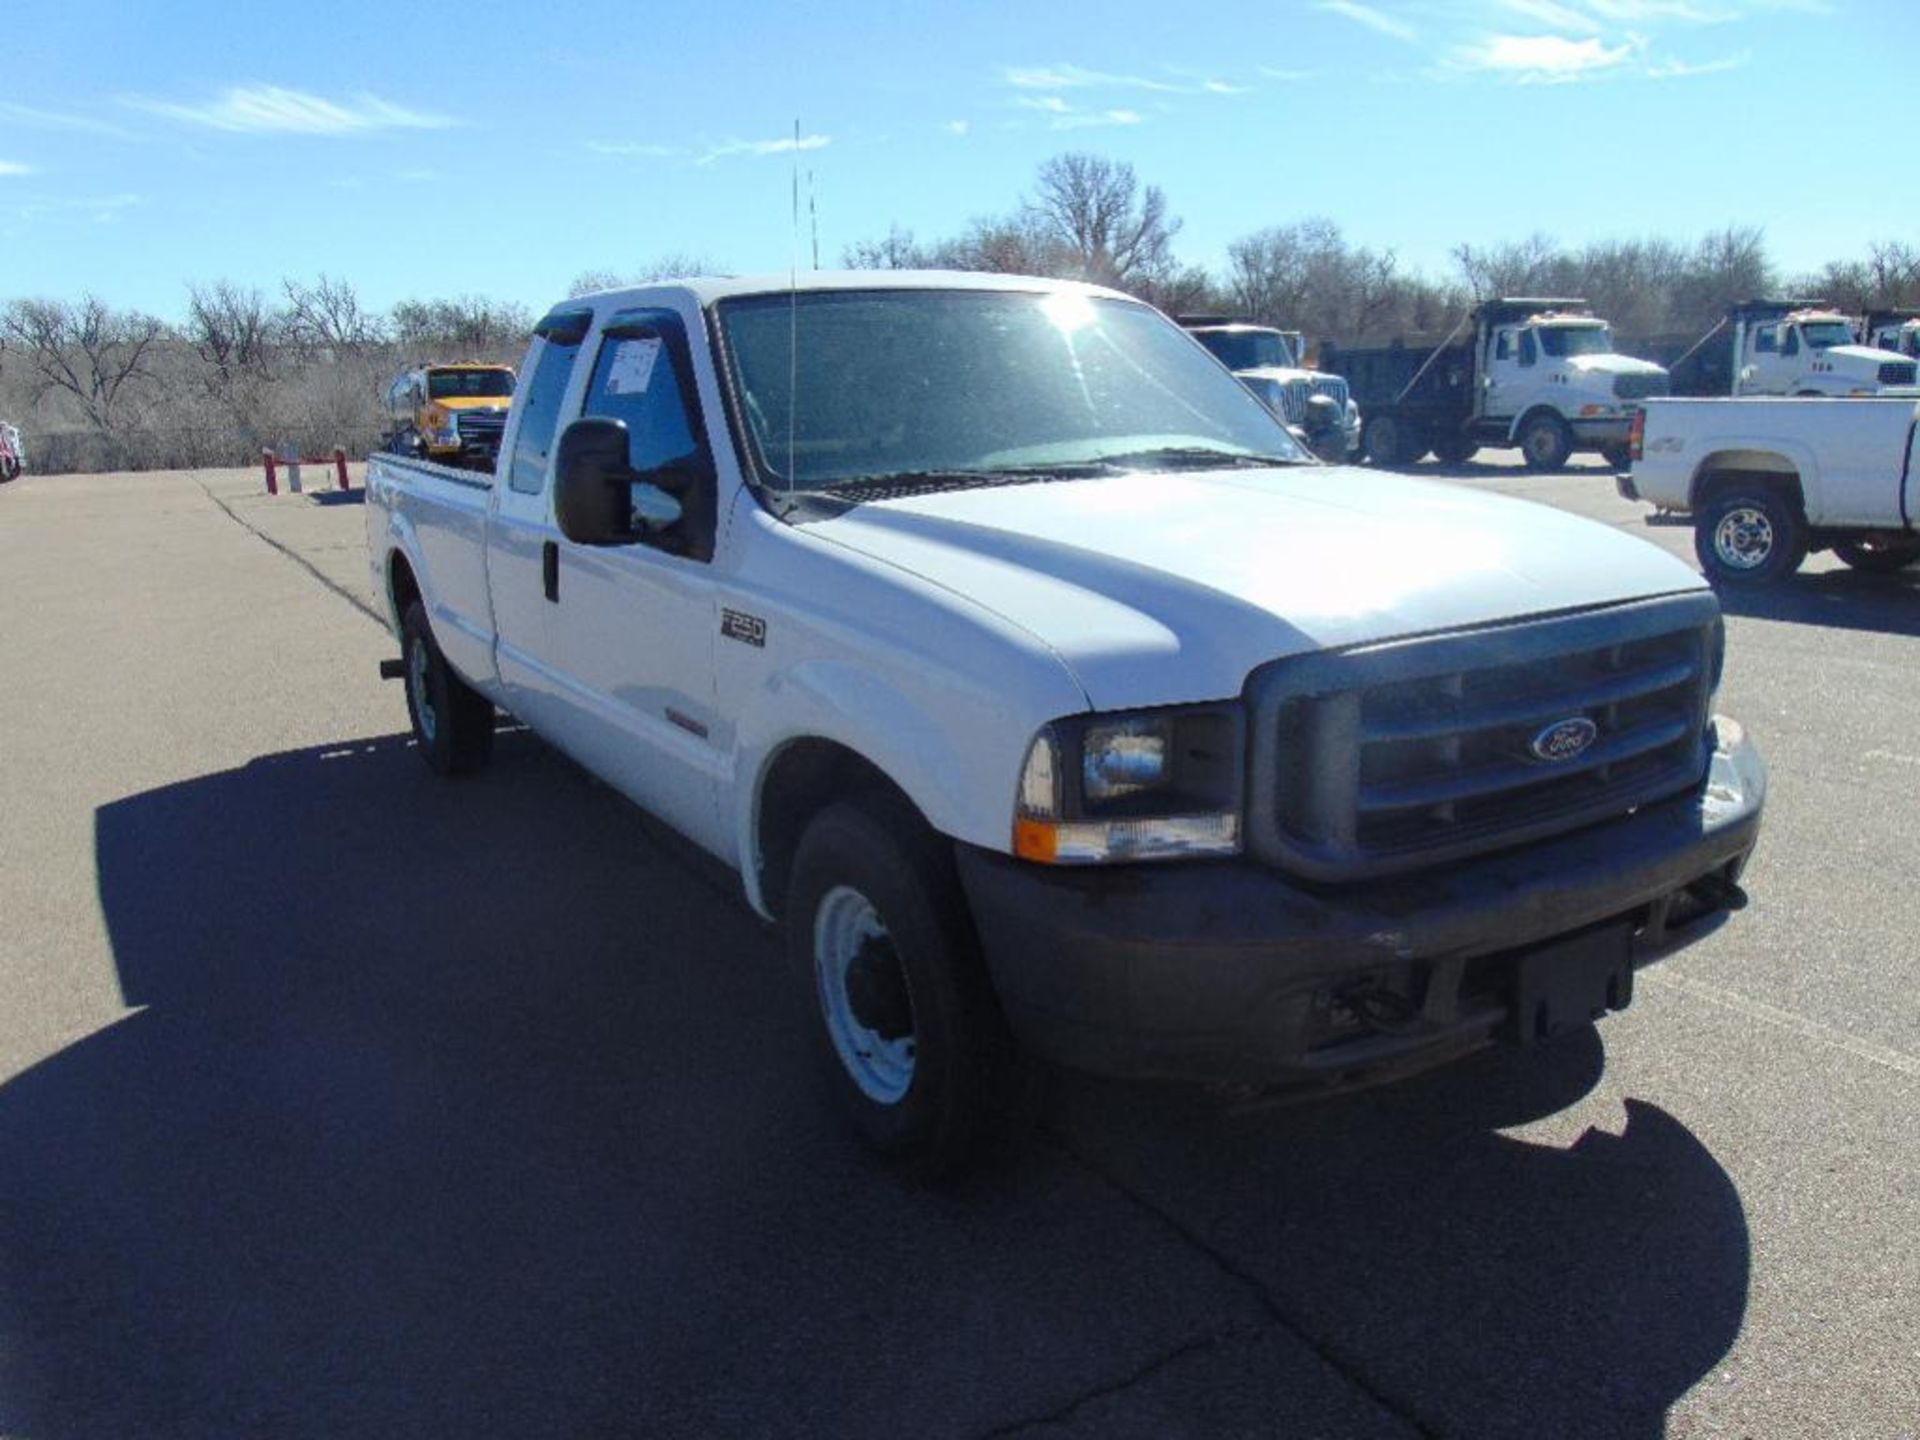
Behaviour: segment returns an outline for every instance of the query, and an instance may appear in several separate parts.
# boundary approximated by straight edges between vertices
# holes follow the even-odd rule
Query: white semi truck
[[[1920,361],[1920,310],[1908,308],[1887,308],[1869,311],[1863,320],[1862,333],[1863,343],[1871,347],[1896,354],[1911,360]]]
[[[1798,300],[1755,300],[1732,305],[1723,320],[1671,362],[1673,394],[1685,397],[1731,397],[1776,396],[1856,398],[1911,391],[1916,381],[1916,361],[1857,341],[1853,319],[1823,302]]]
[[[1431,451],[1448,464],[1464,463],[1483,447],[1518,447],[1531,470],[1558,470],[1576,450],[1599,450],[1616,469],[1626,466],[1628,434],[1634,405],[1648,397],[1667,393],[1667,375],[1662,366],[1617,352],[1609,326],[1578,299],[1510,298],[1483,302],[1439,345],[1397,342],[1381,347],[1321,347],[1322,364],[1345,375],[1364,418],[1367,457],[1380,466],[1410,465]],[[1470,339],[1455,339],[1471,326]]]

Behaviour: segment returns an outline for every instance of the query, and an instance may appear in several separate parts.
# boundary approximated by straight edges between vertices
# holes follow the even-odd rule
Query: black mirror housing
[[[562,534],[572,543],[600,546],[631,544],[640,539],[633,526],[631,486],[641,476],[629,466],[629,434],[624,421],[592,417],[572,421],[561,434],[555,452],[555,519]]]

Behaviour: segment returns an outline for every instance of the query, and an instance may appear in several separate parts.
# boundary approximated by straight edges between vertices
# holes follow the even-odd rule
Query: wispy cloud
[[[1383,35],[1410,43],[1418,39],[1418,30],[1406,20],[1397,18],[1359,0],[1316,0],[1318,9],[1341,16]]]
[[[1615,22],[1642,24],[1666,20],[1695,24],[1718,24],[1740,19],[1740,12],[1725,5],[1706,5],[1694,0],[1584,0],[1588,7],[1598,15]]]
[[[698,163],[705,165],[720,159],[738,156],[761,157],[823,149],[832,143],[832,137],[822,134],[810,134],[802,136],[787,136],[776,139],[752,141],[739,139],[730,139],[708,147],[700,156]]]
[[[970,123],[963,119],[956,119],[945,122],[942,128],[946,133],[958,137],[963,137],[968,135],[970,131]]]
[[[1017,108],[1029,109],[1052,114],[1070,114],[1074,108],[1063,97],[1057,96],[1034,97],[1030,96],[1021,96],[1014,99],[1012,103]]]
[[[1299,82],[1314,78],[1316,72],[1309,70],[1263,66],[1257,67],[1260,74],[1267,78],[1284,82]]]
[[[334,136],[359,134],[388,129],[439,129],[459,123],[450,117],[417,111],[363,92],[341,102],[278,86],[256,84],[230,88],[216,100],[196,105],[134,96],[124,97],[122,102],[130,107],[186,123],[233,133],[284,133]]]
[[[1488,72],[1523,83],[1564,83],[1593,78],[1620,69],[1641,52],[1644,43],[1632,37],[1610,47],[1599,36],[1576,40],[1554,35],[1531,36],[1495,35],[1474,44],[1458,46],[1450,53],[1447,63],[1458,70]]]
[[[1177,83],[1147,77],[1098,71],[1074,64],[1008,67],[1002,72],[1005,83],[1016,88],[1053,90],[1087,88],[1129,88],[1172,93],[1186,88]]]
[[[1070,130],[1087,128],[1137,125],[1143,123],[1145,117],[1140,112],[1125,108],[1115,108],[1098,111],[1079,111],[1057,116],[1050,123],[1050,128],[1057,130]]]
[[[600,154],[615,156],[638,156],[659,158],[670,157],[687,153],[679,147],[651,142],[590,140],[585,143],[588,149]]]
[[[1719,73],[1740,68],[1751,62],[1752,53],[1749,49],[1715,59],[1697,63],[1671,59],[1654,62],[1647,67],[1646,74],[1653,79],[1684,78]]]
[[[1603,27],[1592,15],[1556,0],[1502,0],[1503,7],[1508,11],[1539,22],[1558,30],[1586,34],[1596,33]]]
[[[0,177],[21,176],[35,173],[34,167],[18,162],[0,160]]]
[[[138,139],[136,135],[120,126],[93,116],[45,109],[0,99],[0,121],[35,129],[91,133],[127,140]]]

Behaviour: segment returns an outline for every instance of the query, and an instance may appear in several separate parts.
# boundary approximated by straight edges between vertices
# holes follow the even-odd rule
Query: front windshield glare
[[[1603,325],[1561,326],[1543,327],[1540,331],[1541,346],[1547,355],[1555,358],[1612,353],[1613,347],[1609,328]]]
[[[1164,317],[1142,304],[1073,294],[900,289],[763,295],[723,301],[716,309],[735,388],[762,480],[773,488],[805,490],[902,475],[1039,471],[1109,461],[1152,469],[1151,452],[1273,457],[1298,461],[1306,455],[1276,418]]]
[[[1803,340],[1811,350],[1824,350],[1839,345],[1853,344],[1853,336],[1849,327],[1842,321],[1825,321],[1821,322],[1804,322],[1800,327]]]

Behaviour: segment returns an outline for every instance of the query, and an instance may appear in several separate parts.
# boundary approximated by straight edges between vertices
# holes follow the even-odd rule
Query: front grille
[[[1914,385],[1916,378],[1916,365],[1912,362],[1893,362],[1880,365],[1879,372],[1879,384],[1903,386]]]
[[[1282,384],[1282,408],[1284,419],[1290,424],[1304,424],[1309,400],[1316,395],[1325,395],[1334,399],[1339,406],[1344,418],[1349,392],[1346,380],[1338,376],[1317,375],[1310,377],[1296,377]]]
[[[1255,726],[1248,834],[1256,857],[1318,880],[1349,880],[1403,871],[1534,840],[1618,815],[1696,784],[1706,762],[1705,735],[1719,643],[1718,606],[1711,596],[1699,593],[1518,624],[1281,661],[1258,672],[1248,686]],[[1543,760],[1530,747],[1550,728],[1573,718],[1591,722],[1594,738],[1580,754],[1558,761]]]
[[[505,417],[499,414],[467,411],[457,414],[457,428],[463,449],[497,452],[504,431]]]
[[[1670,390],[1670,378],[1664,373],[1620,374],[1614,378],[1613,391],[1616,398],[1624,400],[1639,400],[1648,398],[1666,396]]]

